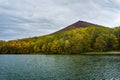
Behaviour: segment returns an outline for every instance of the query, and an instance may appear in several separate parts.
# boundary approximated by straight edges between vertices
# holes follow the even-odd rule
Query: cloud
[[[37,36],[48,34],[58,30],[62,28],[79,20],[82,20],[98,24],[112,27],[120,25],[120,1],[118,0],[77,0],[0,0],[0,39],[4,39],[6,40],[22,38],[26,37]]]

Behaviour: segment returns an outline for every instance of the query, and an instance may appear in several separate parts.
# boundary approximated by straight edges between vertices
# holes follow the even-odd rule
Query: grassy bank
[[[113,54],[118,55],[120,55],[120,51],[111,51],[107,52],[88,52],[83,54],[105,54],[108,55],[106,54],[111,55],[115,55]]]

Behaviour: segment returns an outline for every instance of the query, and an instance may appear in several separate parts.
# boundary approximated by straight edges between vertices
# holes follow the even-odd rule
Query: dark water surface
[[[120,56],[114,56],[100,55],[102,56],[96,55],[0,55],[0,80],[120,80]]]

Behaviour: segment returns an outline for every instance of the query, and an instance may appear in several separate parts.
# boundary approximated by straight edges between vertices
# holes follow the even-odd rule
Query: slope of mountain
[[[5,42],[6,41],[0,41],[0,53],[3,54],[22,54],[39,53],[56,54],[83,54],[85,52],[93,52],[98,51],[100,52],[105,51],[109,51],[120,50],[120,27],[114,28],[110,28],[94,24],[82,21],[78,21],[78,22],[71,25],[59,31],[54,34],[47,35],[45,36],[29,38],[22,39],[18,40],[14,40]]]
[[[98,27],[103,27],[103,26],[95,24],[90,23],[85,21],[79,21],[75,23],[66,27],[65,28],[58,31],[59,32],[61,32],[71,30],[78,28],[93,27],[93,26]]]

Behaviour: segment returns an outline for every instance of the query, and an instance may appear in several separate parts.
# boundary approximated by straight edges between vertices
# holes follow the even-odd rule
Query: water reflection
[[[116,79],[120,78],[120,56],[101,56],[93,55],[95,56],[75,55],[0,55],[0,79],[3,80],[40,80],[101,80],[99,79],[105,80],[113,78],[117,78]]]

